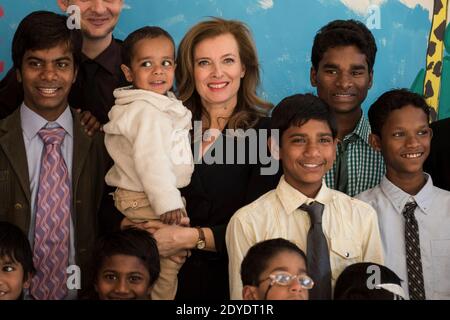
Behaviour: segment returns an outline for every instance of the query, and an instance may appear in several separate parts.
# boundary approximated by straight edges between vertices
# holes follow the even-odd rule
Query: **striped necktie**
[[[70,210],[71,200],[69,174],[61,152],[61,145],[66,133],[63,128],[54,128],[52,129],[41,129],[38,133],[44,143],[44,149],[41,164],[37,197],[35,232],[34,238],[33,259],[37,271],[32,280],[31,289],[31,295],[37,300],[55,300],[64,299],[67,294],[67,277],[66,270],[68,265]]]

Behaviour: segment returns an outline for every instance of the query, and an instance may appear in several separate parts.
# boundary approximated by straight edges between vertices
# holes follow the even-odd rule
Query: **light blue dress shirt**
[[[72,186],[73,141],[73,116],[68,106],[56,121],[50,122],[45,119],[30,109],[23,103],[20,108],[21,123],[27,159],[29,174],[31,198],[31,215],[29,232],[28,237],[32,248],[34,244],[34,237],[36,214],[36,200],[39,184],[39,179],[42,157],[44,148],[44,144],[38,133],[41,128],[50,128],[61,127],[67,132],[61,146],[61,151],[69,173],[70,185]],[[73,265],[76,263],[75,258],[75,239],[73,219],[73,210],[71,213],[69,237],[70,244],[69,251],[69,265]],[[69,298],[76,298],[76,292],[69,292]],[[73,203],[70,207],[73,208]]]
[[[450,299],[450,192],[441,189],[433,186],[432,178],[426,173],[427,182],[417,195],[413,196],[405,192],[384,177],[379,185],[358,195],[357,198],[370,204],[377,211],[385,258],[385,265],[391,269],[403,280],[402,286],[409,299],[405,244],[405,220],[402,213],[406,202],[415,201],[418,205],[415,211],[415,216],[418,223],[425,290],[427,299]]]

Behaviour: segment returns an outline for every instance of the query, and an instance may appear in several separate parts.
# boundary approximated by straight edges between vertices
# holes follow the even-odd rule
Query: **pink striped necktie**
[[[37,271],[32,280],[31,289],[31,295],[37,300],[55,300],[64,299],[67,295],[67,277],[66,270],[68,265],[70,210],[71,200],[69,174],[61,152],[61,146],[66,133],[63,128],[53,128],[51,129],[41,129],[38,133],[44,143],[44,147],[40,170],[39,185],[37,196],[35,232],[33,254],[33,260]]]

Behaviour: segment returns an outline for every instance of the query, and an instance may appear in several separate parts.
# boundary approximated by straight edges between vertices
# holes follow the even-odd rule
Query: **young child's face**
[[[133,83],[136,88],[150,91],[161,94],[166,94],[167,91],[171,89],[173,85],[175,68],[174,47],[171,41],[165,37],[161,36],[153,39],[146,38],[139,41],[134,45],[130,68],[122,65],[122,69],[128,81]]]
[[[429,126],[426,114],[420,109],[409,105],[391,112],[381,130],[381,139],[375,139],[384,157],[388,173],[401,174],[413,174],[422,173],[422,167],[424,162],[429,155],[432,132]]]
[[[290,251],[282,251],[271,259],[269,261],[267,269],[260,275],[260,279],[261,283],[256,287],[255,294],[255,298],[261,300],[265,298],[268,300],[308,300],[309,295],[308,290],[302,287],[297,279],[292,280],[289,285],[283,286],[276,283],[271,285],[272,279],[270,279],[270,275],[282,274],[295,275],[306,275],[306,268],[305,261],[298,253]]]
[[[24,271],[22,265],[13,259],[9,257],[4,256],[0,258],[0,300],[18,300],[22,292],[23,288],[29,288],[31,279],[31,277],[27,275],[27,279],[28,280],[24,281]]]
[[[100,300],[146,300],[150,299],[151,288],[150,283],[150,276],[148,271],[144,264],[138,257],[118,254],[105,259],[101,268],[98,273],[95,288],[98,293]]]
[[[295,188],[309,197],[311,192],[318,192],[322,183],[322,178],[332,166],[335,159],[336,143],[328,124],[324,121],[311,119],[299,127],[293,125],[285,131],[281,138],[281,146],[279,150],[279,155],[282,162],[285,178],[288,183]]]
[[[357,47],[353,46],[341,46],[328,49],[324,54],[318,66],[318,71],[311,67],[311,84],[317,88],[317,95],[329,105],[335,113],[348,113],[360,108],[367,95],[368,91],[372,85],[373,74],[369,72],[365,54],[361,53]]]

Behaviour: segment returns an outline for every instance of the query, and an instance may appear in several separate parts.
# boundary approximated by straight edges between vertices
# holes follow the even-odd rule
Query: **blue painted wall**
[[[188,28],[198,21],[210,16],[218,16],[242,20],[250,26],[257,45],[263,73],[261,93],[268,100],[276,104],[285,96],[298,92],[315,92],[309,83],[310,53],[313,37],[318,29],[332,19],[356,19],[366,22],[367,17],[358,13],[338,0],[222,0],[125,0],[126,5],[115,33],[116,37],[122,39],[130,32],[144,25],[159,25],[168,30],[178,43]],[[364,106],[365,110],[382,92],[394,87],[410,87],[419,69],[424,67],[428,33],[431,24],[426,10],[420,7],[410,9],[397,0],[388,0],[380,7],[381,19],[381,28],[372,30],[377,41],[378,51],[377,59],[374,69],[374,84]],[[60,11],[54,0],[1,0],[0,5],[5,13],[0,19],[0,61],[4,61],[4,70],[0,75],[0,79],[11,66],[10,51],[11,41],[17,24],[28,13],[35,10],[47,10]]]

